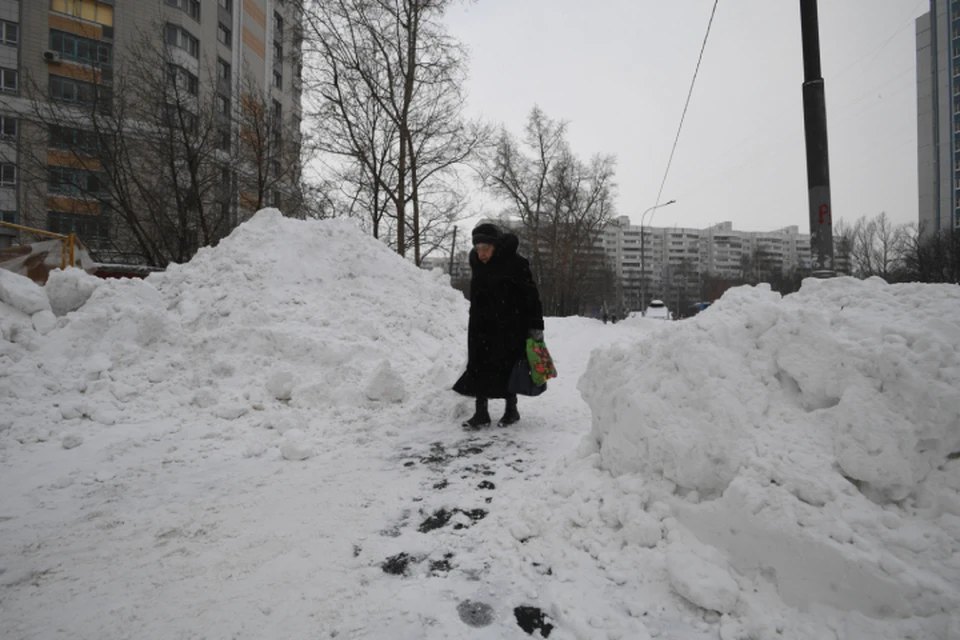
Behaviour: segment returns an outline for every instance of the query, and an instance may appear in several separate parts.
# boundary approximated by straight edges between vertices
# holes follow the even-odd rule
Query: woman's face
[[[484,243],[476,244],[476,248],[478,255],[478,257],[482,263],[486,264],[490,259],[494,253],[494,249],[493,245],[488,244]]]

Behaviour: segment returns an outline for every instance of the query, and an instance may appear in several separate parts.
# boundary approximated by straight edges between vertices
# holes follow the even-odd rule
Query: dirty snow
[[[54,273],[45,288],[0,270],[0,636],[5,639],[216,638],[549,638],[787,639],[960,638],[960,302],[957,287],[809,280],[800,293],[783,299],[763,287],[735,289],[697,318],[671,324],[638,319],[607,325],[583,318],[547,319],[546,339],[561,374],[543,397],[520,400],[520,425],[465,433],[458,425],[473,407],[448,389],[464,364],[467,304],[440,274],[418,270],[345,221],[300,222],[268,209],[189,263],[141,280],[94,280],[78,270]]]

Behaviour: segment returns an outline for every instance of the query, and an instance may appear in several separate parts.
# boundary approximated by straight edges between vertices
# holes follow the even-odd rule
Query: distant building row
[[[628,216],[620,216],[605,228],[600,239],[604,252],[623,290],[623,302],[630,310],[642,307],[639,297],[642,279],[646,278],[648,297],[662,297],[677,287],[695,288],[707,277],[728,281],[749,280],[752,274],[761,281],[775,275],[807,270],[811,267],[810,235],[800,233],[797,225],[769,232],[735,231],[731,222],[723,222],[705,229],[643,226],[632,225]],[[849,257],[836,250],[835,262],[838,272],[849,272]]]
[[[811,264],[809,234],[801,234],[797,225],[768,232],[735,231],[731,222],[723,222],[705,229],[641,226],[631,224],[629,216],[620,216],[606,226],[597,240],[597,256],[613,271],[620,290],[620,304],[635,311],[641,307],[640,295],[642,278],[646,278],[647,298],[666,297],[678,287],[695,291],[707,277],[727,281],[750,280],[752,275],[759,280],[809,269]],[[453,279],[469,278],[470,272],[466,252],[461,252],[453,262]],[[842,250],[839,238],[835,238],[835,264],[839,272],[849,272],[850,262]],[[424,266],[450,272],[449,256],[425,259]]]

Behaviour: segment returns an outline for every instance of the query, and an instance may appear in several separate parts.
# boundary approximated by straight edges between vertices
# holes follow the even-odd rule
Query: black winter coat
[[[469,253],[472,272],[468,336],[468,368],[452,388],[460,394],[474,397],[501,398],[508,396],[507,385],[511,371],[516,362],[526,358],[525,345],[530,329],[542,330],[544,326],[542,308],[537,288],[532,276],[528,260],[517,253],[518,239],[514,234],[504,234],[497,243],[491,259],[485,265],[480,261],[475,248]]]

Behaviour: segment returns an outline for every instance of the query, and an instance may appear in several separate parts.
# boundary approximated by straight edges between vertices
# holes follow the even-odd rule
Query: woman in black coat
[[[504,398],[506,402],[505,412],[497,425],[506,426],[519,421],[516,395],[507,391],[510,374],[516,362],[526,359],[526,338],[543,339],[543,313],[538,291],[531,272],[528,260],[517,253],[519,241],[515,235],[501,232],[494,224],[484,223],[474,229],[472,235],[474,247],[470,254],[470,263],[472,271],[468,333],[468,362],[466,371],[452,388],[458,393],[477,398],[475,415],[463,423],[463,427],[476,428],[489,425],[488,398]]]

